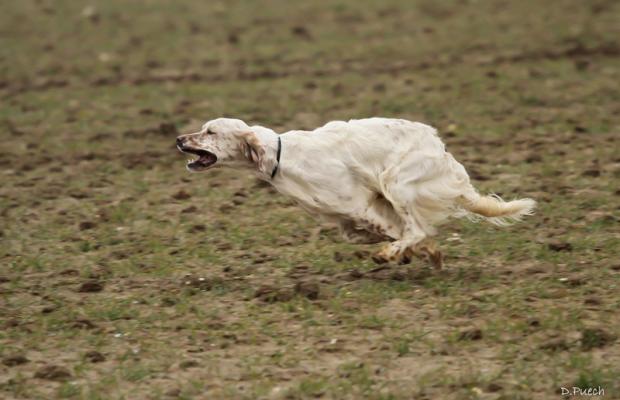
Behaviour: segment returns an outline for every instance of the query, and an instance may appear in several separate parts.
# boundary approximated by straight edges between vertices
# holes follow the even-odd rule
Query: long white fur
[[[395,241],[388,252],[394,255],[436,233],[436,226],[451,216],[482,218],[497,225],[505,225],[533,212],[536,202],[528,198],[506,202],[496,196],[481,196],[472,185],[465,169],[445,148],[435,129],[425,124],[399,119],[377,118],[331,122],[312,131],[289,131],[280,135],[282,150],[277,175],[272,180],[270,174],[276,164],[277,134],[271,129],[259,126],[249,126],[240,120],[220,118],[206,123],[199,133],[181,136],[195,146],[215,153],[218,158],[217,166],[247,167],[257,171],[259,177],[269,182],[280,192],[295,199],[303,208],[357,232],[367,231]],[[261,154],[259,166],[255,161],[244,156],[243,146],[258,146]],[[207,130],[216,134],[206,135]]]

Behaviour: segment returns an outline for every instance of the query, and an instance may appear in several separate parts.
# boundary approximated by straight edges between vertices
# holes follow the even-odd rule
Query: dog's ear
[[[244,132],[241,136],[243,140],[243,144],[242,145],[244,154],[247,159],[255,164],[258,170],[262,172],[266,172],[266,167],[264,161],[266,152],[265,147],[261,142],[256,133],[249,131],[251,132]]]

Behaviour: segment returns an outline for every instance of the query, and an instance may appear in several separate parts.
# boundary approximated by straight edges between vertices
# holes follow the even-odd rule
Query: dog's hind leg
[[[427,237],[427,238],[418,243],[412,250],[418,256],[425,258],[431,265],[437,269],[441,269],[443,265],[443,254],[439,249],[436,242],[432,239]]]
[[[388,199],[404,224],[402,235],[394,242],[383,248],[377,255],[377,259],[406,262],[413,253],[420,252],[427,255],[434,266],[439,267],[442,263],[442,255],[432,243],[427,238],[436,234],[435,226],[443,221],[454,213],[453,207],[454,199],[461,195],[463,188],[468,182],[452,169],[452,165],[446,162],[446,156],[420,152],[410,154],[395,167],[384,172],[380,178],[382,190],[386,199]]]
[[[426,234],[412,216],[406,215],[405,224],[401,238],[384,246],[378,253],[373,256],[373,260],[378,263],[386,262],[409,263],[414,253],[416,246],[426,238]]]

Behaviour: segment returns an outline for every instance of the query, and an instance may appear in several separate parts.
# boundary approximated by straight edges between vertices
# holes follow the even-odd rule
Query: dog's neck
[[[304,135],[299,131],[289,131],[279,135],[281,143],[281,152],[280,163],[275,177],[272,179],[264,174],[262,174],[261,179],[270,183],[279,193],[293,199],[297,203],[309,212],[314,213],[317,209],[317,201],[313,194],[327,189],[320,187],[320,180],[316,179],[315,171],[309,171],[305,160],[308,156],[303,146],[304,140]],[[277,141],[278,137],[276,134],[270,141],[269,154],[273,156],[274,161],[277,155]],[[324,172],[319,172],[320,176]]]
[[[277,174],[280,162],[281,154],[281,139],[279,135],[278,138],[276,156],[276,162],[271,174],[271,179],[273,180],[276,175]]]
[[[253,126],[252,129],[264,149],[265,153],[263,156],[262,165],[258,172],[259,178],[261,179],[270,181],[277,178],[277,174],[280,169],[280,164],[282,149],[283,145],[279,135],[270,129],[258,126]],[[280,158],[278,155],[278,148],[280,148]]]

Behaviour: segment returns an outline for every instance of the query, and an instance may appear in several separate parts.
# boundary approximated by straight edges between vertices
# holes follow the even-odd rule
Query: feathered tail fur
[[[536,206],[536,201],[529,198],[519,199],[506,202],[497,195],[482,196],[478,195],[476,197],[465,199],[460,204],[463,208],[471,213],[475,214],[475,216],[469,215],[475,219],[479,216],[484,217],[485,220],[496,225],[503,226],[509,225],[520,220],[523,216],[532,215]]]

